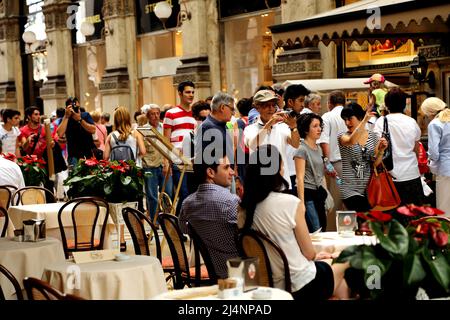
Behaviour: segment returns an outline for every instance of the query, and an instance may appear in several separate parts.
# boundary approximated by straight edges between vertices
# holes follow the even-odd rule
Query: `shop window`
[[[272,37],[268,26],[276,24],[278,19],[275,13],[271,12],[247,17],[239,18],[223,22],[223,30],[225,41],[225,46],[221,53],[226,76],[223,80],[224,88],[227,92],[231,92],[238,98],[253,96],[254,91],[258,86],[264,84],[269,86],[272,82],[272,74],[271,70],[273,62]]]

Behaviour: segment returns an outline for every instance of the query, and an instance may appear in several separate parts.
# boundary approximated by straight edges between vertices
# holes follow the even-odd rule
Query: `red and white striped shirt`
[[[171,129],[171,134],[170,141],[174,146],[175,148],[182,149],[182,144],[184,136],[194,129],[196,125],[196,120],[192,116],[192,111],[187,111],[179,106],[173,108],[166,111],[163,123],[164,129]]]

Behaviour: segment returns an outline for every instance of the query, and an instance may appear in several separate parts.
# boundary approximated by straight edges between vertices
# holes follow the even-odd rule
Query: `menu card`
[[[74,252],[72,253],[74,260],[75,264],[94,262],[113,260],[115,259],[115,255],[117,254],[117,250],[95,250],[91,251],[86,251]]]

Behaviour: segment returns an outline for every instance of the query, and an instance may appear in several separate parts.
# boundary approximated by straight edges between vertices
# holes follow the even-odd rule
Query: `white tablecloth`
[[[58,221],[58,211],[64,204],[64,202],[57,202],[59,203],[38,204],[28,205],[10,206],[8,213],[11,221],[14,226],[14,229],[23,229],[23,220],[34,219],[45,219],[46,225],[46,235],[54,238],[61,239]],[[105,233],[104,248],[112,248],[111,235],[113,233],[117,230],[110,215],[108,218],[108,224]],[[64,214],[63,224],[70,226],[72,225],[69,214]],[[104,207],[100,207],[99,221],[102,221],[106,210]],[[8,226],[8,236],[12,237],[10,228]],[[70,211],[73,206],[68,206],[65,210]]]
[[[357,236],[345,237],[339,236],[337,232],[322,232],[315,234],[312,238],[312,242],[316,252],[338,253],[346,248],[353,245],[360,245],[364,244],[368,245],[372,245],[376,244],[376,236]]]
[[[7,238],[0,238],[0,263],[8,269],[16,278],[23,289],[23,278],[30,277],[41,278],[45,265],[55,262],[62,262],[65,258],[61,241],[53,238],[47,238],[46,240],[38,242],[17,242]],[[16,298],[11,296],[15,293],[14,288],[10,282],[4,276],[0,276],[0,284],[7,299],[14,299]]]
[[[213,286],[202,287],[192,288],[187,288],[179,290],[173,290],[159,295],[153,298],[153,300],[219,300],[218,293],[218,284]],[[292,296],[289,292],[279,289],[275,288],[263,287],[258,287],[257,289],[245,292],[241,295],[237,297],[229,298],[235,300],[254,300],[254,294],[256,290],[266,290],[270,291],[270,298],[266,300],[293,300]]]
[[[159,294],[166,292],[167,288],[162,267],[158,259],[154,257],[146,256],[130,256],[130,259],[125,261],[106,261],[78,264],[68,261],[47,265],[43,274],[42,279],[63,292],[76,294],[86,299],[99,300],[142,300],[149,299]],[[74,281],[78,276],[79,281]]]

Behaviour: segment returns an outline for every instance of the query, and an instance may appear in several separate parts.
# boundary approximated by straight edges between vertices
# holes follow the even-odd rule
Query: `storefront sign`
[[[154,14],[154,8],[158,2],[162,0],[138,0],[136,10],[137,33],[142,34],[165,29],[164,28],[163,25],[159,18]],[[177,26],[177,17],[180,10],[179,4],[177,0],[166,0],[172,7],[172,14],[168,19],[165,24],[167,29],[174,28]]]

